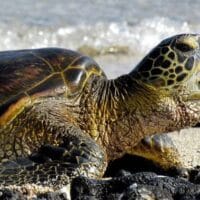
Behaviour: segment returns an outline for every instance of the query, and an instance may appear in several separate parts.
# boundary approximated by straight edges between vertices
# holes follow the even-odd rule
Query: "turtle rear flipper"
[[[81,136],[79,128],[73,128],[76,135],[72,135],[66,134],[63,138],[63,143],[58,146],[48,145],[43,145],[37,152],[30,156],[25,158],[21,158],[14,161],[9,161],[0,165],[0,184],[8,186],[9,185],[13,185],[36,184],[44,186],[53,186],[53,187],[65,185],[69,183],[71,179],[77,176],[81,175],[93,178],[102,176],[105,169],[105,162],[104,153],[100,147],[90,138],[86,136]]]

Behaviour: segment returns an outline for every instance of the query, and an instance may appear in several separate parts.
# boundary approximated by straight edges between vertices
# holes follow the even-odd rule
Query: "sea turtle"
[[[102,177],[108,162],[120,157],[126,153],[134,154],[134,147],[146,136],[175,130],[194,125],[200,121],[200,36],[196,34],[182,34],[166,39],[156,46],[130,73],[111,80],[107,79],[103,71],[94,60],[77,52],[58,48],[49,48],[0,52],[0,178],[0,185],[7,185],[13,184],[22,185],[27,183],[58,188],[68,183],[71,178],[80,175],[95,178]],[[166,146],[167,150],[173,153],[173,148]],[[172,159],[173,164],[177,165],[176,161]]]

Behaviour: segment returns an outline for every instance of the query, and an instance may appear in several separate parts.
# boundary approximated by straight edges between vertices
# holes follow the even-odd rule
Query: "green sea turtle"
[[[52,48],[29,50],[24,50],[0,52],[0,177],[0,185],[7,185],[13,184],[22,185],[27,183],[58,188],[68,183],[70,179],[78,175],[96,178],[102,177],[109,161],[120,157],[126,153],[134,154],[134,148],[144,137],[175,130],[194,125],[200,121],[200,36],[196,34],[183,34],[166,39],[156,46],[130,73],[111,80],[107,79],[104,73],[95,61],[88,57],[76,52],[64,49]],[[165,145],[168,152],[174,152],[173,147]],[[157,156],[143,155],[157,161]],[[172,164],[176,165],[178,161],[172,158]],[[142,154],[143,150],[139,148],[136,150]],[[154,153],[159,154],[159,149]],[[155,137],[152,141],[156,142]]]

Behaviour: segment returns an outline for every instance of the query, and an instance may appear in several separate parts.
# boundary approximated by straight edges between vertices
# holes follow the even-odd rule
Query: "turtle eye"
[[[193,47],[187,44],[183,43],[176,43],[175,47],[179,50],[183,52],[187,52],[193,50]]]

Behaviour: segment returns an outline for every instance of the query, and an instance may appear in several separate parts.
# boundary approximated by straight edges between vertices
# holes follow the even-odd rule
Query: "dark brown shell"
[[[22,106],[28,102],[32,97],[36,98],[39,96],[51,96],[58,95],[62,93],[67,93],[67,96],[74,95],[78,92],[80,92],[90,75],[95,74],[101,76],[105,76],[103,72],[95,61],[90,58],[86,56],[81,55],[80,53],[64,49],[54,48],[44,48],[46,49],[24,50],[10,51],[0,52],[0,123],[1,121],[1,117],[7,112],[9,108],[15,105],[21,100]]]

